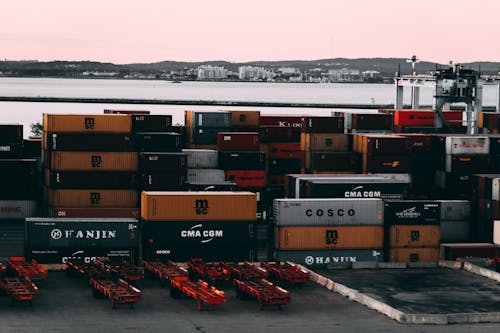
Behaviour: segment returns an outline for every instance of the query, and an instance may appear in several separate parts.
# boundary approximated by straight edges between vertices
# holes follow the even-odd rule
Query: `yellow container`
[[[301,133],[301,150],[306,152],[311,151],[330,151],[345,152],[350,150],[350,144],[349,135],[345,134],[333,133]]]
[[[440,225],[392,225],[389,230],[389,246],[392,248],[415,247],[415,248],[422,247],[439,247],[440,241]]]
[[[137,171],[139,167],[138,154],[137,152],[52,152],[48,155],[48,159],[46,162],[48,168],[58,171]]]
[[[438,248],[391,248],[389,251],[389,262],[400,262],[404,263],[415,262],[435,262],[439,261],[440,252]]]
[[[43,114],[43,130],[47,132],[85,132],[118,133],[130,133],[132,129],[131,115],[116,115],[112,114],[106,115],[92,115],[70,114]]]

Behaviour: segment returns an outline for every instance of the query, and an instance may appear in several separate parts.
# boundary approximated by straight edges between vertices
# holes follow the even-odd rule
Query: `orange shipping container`
[[[383,247],[383,226],[314,226],[298,227],[295,226],[291,227],[277,227],[275,230],[275,248],[282,250],[310,250],[333,249],[370,249]]]
[[[439,257],[440,253],[439,248],[393,248],[389,250],[389,262],[400,262],[404,263],[413,262],[435,262],[439,261]]]
[[[335,134],[325,133],[301,133],[301,151],[331,151],[344,152],[350,150],[350,144],[349,135],[336,133]]]
[[[57,171],[134,171],[138,170],[139,165],[137,152],[51,152],[46,161],[47,165],[46,167]]]
[[[406,247],[439,247],[440,241],[440,225],[392,225],[389,230],[389,245],[391,248]]]
[[[102,190],[98,189],[80,190],[63,190],[45,189],[46,193],[45,193],[47,201],[50,206],[67,208],[71,207],[78,208],[82,208],[97,207],[102,208],[106,207],[121,208],[130,208],[137,207],[138,203],[138,192],[135,190]]]
[[[224,221],[252,221],[256,220],[256,194],[249,192],[177,192],[148,192],[146,191],[141,193],[141,217],[147,221]]]
[[[112,114],[106,115],[90,115],[68,114],[43,114],[43,130],[49,132],[90,132],[113,133],[130,133],[132,129],[131,115],[116,115]]]

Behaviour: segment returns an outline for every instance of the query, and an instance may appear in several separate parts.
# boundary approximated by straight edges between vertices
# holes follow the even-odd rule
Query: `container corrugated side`
[[[458,221],[469,220],[471,216],[471,202],[467,200],[438,200],[441,204],[441,220],[446,221]]]
[[[441,221],[440,225],[441,227],[440,234],[441,232],[441,242],[464,242],[472,240],[471,231],[471,223],[468,219],[463,221]]]
[[[218,166],[218,150],[200,149],[183,149],[181,152],[187,155],[187,167],[193,169],[216,169]]]
[[[58,171],[89,171],[93,170],[112,171],[137,171],[139,166],[138,153],[134,152],[51,152],[48,168]]]
[[[52,206],[68,208],[73,207],[77,208],[94,207],[108,207],[121,208],[119,207],[130,208],[137,207],[138,203],[138,192],[135,190],[112,190],[90,189],[81,190],[63,189],[46,189],[47,203]]]
[[[440,243],[440,226],[432,225],[394,225],[389,228],[389,245],[391,248],[400,247],[438,247]]]
[[[309,226],[305,227],[301,226],[291,226],[287,227],[275,227],[275,247],[280,250],[310,250],[333,249],[364,249],[383,248],[384,231],[382,226]]]
[[[440,257],[440,252],[439,248],[427,247],[423,248],[394,248],[389,250],[389,262],[399,262],[403,263],[416,262],[435,262],[439,261]]]
[[[32,200],[0,200],[0,220],[13,219],[23,219],[27,217],[33,217],[37,215],[37,205],[36,201]]]
[[[345,134],[331,133],[301,133],[301,149],[304,151],[331,151],[344,152],[349,151],[351,146],[349,136]]]
[[[218,169],[187,169],[187,182],[222,182],[226,180],[226,178],[224,170]]]
[[[456,155],[479,154],[489,154],[490,146],[490,141],[488,137],[482,136],[449,136],[445,138],[445,148],[446,154]]]
[[[202,220],[207,221],[252,221],[256,220],[256,197],[255,193],[247,192],[158,192],[148,192],[146,191],[141,193],[141,217],[147,221],[198,221]]]
[[[354,249],[349,249],[347,250],[322,250],[282,251],[275,251],[274,256],[274,260],[282,262],[288,261],[305,266],[309,268],[323,268],[327,266],[348,265],[357,262],[379,262],[383,261],[383,249],[366,249],[362,250]]]
[[[384,217],[384,205],[383,200],[379,199],[274,199],[274,223],[279,226],[338,225],[383,225]]]
[[[96,132],[119,133],[130,133],[132,129],[132,123],[130,115],[92,115],[88,114],[84,115],[80,114],[43,114],[43,130],[49,132]]]

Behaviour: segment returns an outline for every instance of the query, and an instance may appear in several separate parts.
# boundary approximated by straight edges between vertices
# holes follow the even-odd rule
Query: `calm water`
[[[121,98],[187,100],[206,100],[272,102],[319,103],[369,104],[394,104],[395,92],[393,84],[327,84],[220,82],[184,82],[177,84],[166,81],[56,79],[38,78],[0,78],[0,96],[56,97]],[[148,110],[155,114],[172,114],[174,123],[183,124],[185,109],[203,110],[219,110],[228,108],[219,106],[161,105],[128,105],[106,104],[50,103],[0,102],[0,123],[20,123],[24,125],[25,136],[29,135],[31,123],[41,122],[43,113],[83,113],[100,114],[105,109]],[[259,110],[264,114],[295,114],[330,115],[333,109],[293,108],[237,107],[242,110]],[[496,92],[492,86],[485,86],[484,91],[484,105],[495,105]],[[421,89],[421,105],[432,105],[432,89]],[[409,103],[410,94],[405,91],[405,103]]]

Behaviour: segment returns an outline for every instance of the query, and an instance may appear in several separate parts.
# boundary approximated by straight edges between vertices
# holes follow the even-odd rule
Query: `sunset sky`
[[[189,61],[224,60],[238,62],[261,60],[309,60],[336,57],[358,58],[369,57],[410,57],[413,53],[423,60],[441,62],[500,61],[500,0],[420,0],[416,1],[398,0],[185,0],[2,0],[0,26],[0,59],[16,60],[35,59],[43,61],[60,60],[91,60],[117,63],[154,62],[166,60]]]

